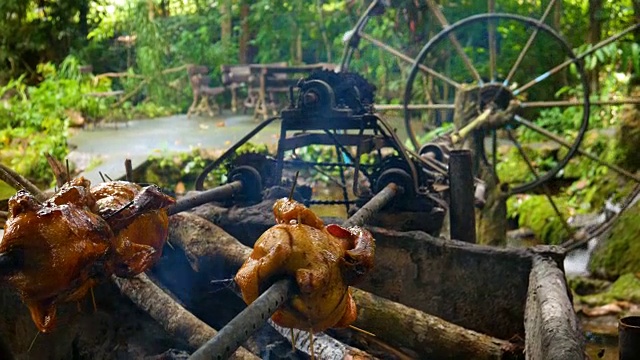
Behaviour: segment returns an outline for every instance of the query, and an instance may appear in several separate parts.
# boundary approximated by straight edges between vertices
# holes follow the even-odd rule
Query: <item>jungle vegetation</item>
[[[213,71],[212,78],[219,79],[219,65],[280,62],[296,64],[339,61],[344,48],[342,37],[355,23],[368,4],[368,0],[255,0],[2,0],[0,4],[0,135],[0,160],[42,186],[52,185],[52,177],[43,154],[49,153],[62,160],[69,151],[67,141],[69,123],[77,113],[89,121],[147,118],[185,112],[192,99],[184,67],[187,63],[206,65]],[[640,0],[557,0],[546,22],[562,34],[577,53],[640,20]],[[596,52],[585,59],[594,98],[615,94],[625,95],[640,72],[640,33],[635,33]],[[398,0],[384,16],[372,22],[367,29],[372,35],[386,39],[394,47],[411,52],[407,44],[421,44],[441,30],[424,10],[424,1]],[[578,160],[566,169],[575,181],[561,194],[563,207],[567,212],[588,211],[604,201],[602,186],[616,186],[615,182],[597,183],[608,169]],[[398,66],[397,60],[378,51],[362,51],[355,69],[377,86],[379,100],[384,103],[399,103],[408,71]],[[471,0],[437,0],[450,22],[487,11],[487,2]],[[539,0],[497,1],[497,11],[538,17],[548,2]],[[591,129],[621,126],[621,105],[595,108],[591,120]],[[543,113],[541,121],[571,127],[576,121],[576,110],[552,108]],[[585,142],[585,146],[614,160],[620,155],[613,140],[591,135]],[[540,194],[510,200],[511,214],[525,213],[527,208],[539,208]],[[511,176],[527,176],[525,166],[515,160],[500,165]],[[551,231],[545,214],[532,219],[520,219],[542,232]],[[126,97],[95,97],[88,94],[122,90]],[[532,54],[543,60],[544,53]],[[100,76],[112,72],[119,76]],[[515,59],[501,59],[510,64]]]

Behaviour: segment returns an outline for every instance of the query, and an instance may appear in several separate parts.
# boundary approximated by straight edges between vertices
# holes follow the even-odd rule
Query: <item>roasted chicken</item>
[[[43,332],[50,332],[55,324],[56,307],[58,303],[80,300],[100,280],[114,273],[120,276],[133,276],[148,269],[159,256],[167,236],[168,224],[166,209],[175,200],[163,194],[155,187],[142,188],[135,184],[124,182],[113,182],[105,183],[91,189],[89,181],[81,177],[68,182],[51,198],[42,204],[26,191],[20,191],[9,200],[9,215],[0,245],[0,253],[20,259],[20,265],[0,274],[0,279],[15,288],[31,312],[32,318],[38,329]]]
[[[297,286],[294,295],[273,314],[272,321],[281,326],[316,332],[335,327],[346,327],[354,321],[357,315],[356,308],[348,287],[357,283],[372,268],[375,248],[375,242],[371,234],[365,229],[355,226],[347,229],[337,225],[324,226],[323,221],[304,205],[286,198],[276,201],[273,208],[277,224],[269,229],[258,239],[250,256],[235,276],[235,280],[241,289],[244,301],[249,305],[274,281],[285,276],[293,277]]]

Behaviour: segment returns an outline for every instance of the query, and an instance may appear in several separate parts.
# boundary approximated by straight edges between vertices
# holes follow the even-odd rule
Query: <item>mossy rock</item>
[[[588,265],[589,271],[597,276],[609,279],[614,279],[625,273],[633,273],[640,272],[640,243],[639,239],[640,229],[640,201],[626,210],[620,217],[606,237],[602,238],[592,255]]]
[[[499,179],[502,183],[517,184],[522,184],[534,180],[535,176],[530,170],[526,162],[515,147],[511,147],[507,149],[500,149],[502,157],[497,165],[497,171]],[[534,154],[525,147],[525,152],[530,158]]]
[[[546,244],[558,245],[569,239],[569,234],[565,227],[561,218],[559,218],[548,199],[543,195],[528,195],[517,200],[512,198],[508,200],[508,212],[512,217],[517,215],[519,227],[525,227],[531,229],[534,233],[537,239]],[[555,197],[553,199],[565,220],[569,217],[569,207],[564,199]]]
[[[600,293],[607,289],[611,284],[611,282],[599,279],[595,279],[587,277],[581,276],[574,276],[570,277],[567,277],[567,285],[576,295],[581,296],[591,295]]]
[[[628,301],[634,303],[640,303],[640,279],[632,273],[628,273],[621,276],[608,288],[603,292],[597,294],[582,296],[578,297],[581,302],[590,306],[597,306],[607,304],[616,301]]]

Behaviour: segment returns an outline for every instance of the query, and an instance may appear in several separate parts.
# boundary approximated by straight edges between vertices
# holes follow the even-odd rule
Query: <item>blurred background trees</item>
[[[213,81],[220,83],[220,64],[286,62],[293,64],[339,61],[344,49],[343,38],[369,4],[368,0],[1,0],[0,6],[0,143],[4,149],[37,148],[36,157],[47,151],[64,156],[65,150],[54,144],[64,144],[71,109],[87,118],[124,117],[152,117],[186,111],[192,98],[186,71],[178,71],[187,64],[205,65],[210,69]],[[640,0],[558,0],[546,22],[562,34],[579,54],[593,44],[639,21],[640,17]],[[428,40],[441,30],[423,0],[394,0],[390,9],[382,16],[371,19],[366,29],[367,33],[414,57]],[[624,92],[631,76],[640,72],[640,32],[601,49],[585,59],[593,92],[597,96]],[[353,61],[353,68],[377,86],[379,103],[399,103],[404,90],[409,65],[363,42]],[[437,0],[450,23],[487,10],[487,2],[474,0]],[[539,18],[550,0],[496,0],[496,11]],[[112,98],[89,98],[87,93],[119,90],[136,95],[119,102]],[[609,126],[613,107],[609,107],[607,116],[595,111],[591,122]],[[551,108],[548,113],[550,121],[560,118],[571,124],[573,115]],[[513,48],[501,53],[517,55],[523,44],[516,41],[504,41],[500,46]],[[543,50],[528,54],[534,62],[551,61]],[[0,150],[0,162],[18,162],[19,158],[5,156]],[[497,31],[504,34],[524,30],[505,28]],[[500,64],[511,65],[515,59],[500,58]],[[106,79],[91,74],[116,73]],[[91,71],[77,72],[83,66]],[[42,136],[42,142],[34,141],[36,136]],[[40,169],[28,165],[26,170]]]

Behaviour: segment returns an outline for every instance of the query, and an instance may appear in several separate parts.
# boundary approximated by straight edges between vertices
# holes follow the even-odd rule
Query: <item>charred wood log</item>
[[[184,252],[194,271],[206,273],[211,272],[219,272],[220,267],[224,266],[227,272],[235,274],[251,252],[251,248],[245,246],[222,229],[205,219],[190,213],[179,213],[170,217],[169,238],[170,243]],[[325,334],[319,333],[314,335],[313,347],[315,355],[323,359],[342,359],[346,358],[361,359],[375,359],[365,352],[344,344]],[[311,342],[309,334],[295,329],[294,334],[296,348],[311,355],[310,346]],[[291,340],[291,330],[283,328],[271,323],[274,329],[280,334]]]
[[[304,351],[307,355],[311,355],[311,345],[313,342],[313,355],[320,359],[342,359],[365,360],[372,360],[376,358],[363,351],[346,345],[324,333],[319,333],[311,335],[310,333],[294,329],[285,328],[277,325],[273,321],[269,320],[269,324],[276,330],[285,337],[289,339],[295,339],[295,346]]]
[[[531,251],[523,249],[504,249],[436,238],[424,232],[401,232],[370,226],[370,230],[376,240],[376,255],[374,268],[358,287],[364,290],[382,295],[386,298],[433,315],[466,328],[501,339],[510,339],[515,335],[524,336],[524,309],[527,296],[527,285],[531,268]],[[273,203],[263,202],[254,206],[225,208],[209,204],[195,208],[192,214],[197,214],[217,225],[246,246],[252,246],[262,233],[275,224],[272,211]],[[322,218],[327,223],[341,223],[343,219]],[[235,276],[231,269],[223,275],[229,278]],[[229,259],[217,255],[221,259],[227,267]],[[451,281],[451,279],[464,279],[464,281]],[[244,258],[236,260],[240,265]]]
[[[365,329],[399,347],[412,349],[419,354],[421,358],[452,359],[512,359],[523,358],[523,349],[516,344],[470,330],[417,310],[358,289],[353,289],[352,295],[358,307],[358,317],[354,325]]]
[[[522,349],[509,342],[463,328],[436,317],[360,290],[354,289],[354,298],[360,310],[356,326],[373,333],[378,337],[392,344],[411,349],[421,356],[427,356],[446,359],[451,358],[499,359],[517,358],[522,355]],[[221,229],[205,219],[190,213],[181,213],[171,217],[169,240],[175,246],[182,248],[195,270],[215,264],[219,266],[221,260],[234,271],[238,269],[252,250],[243,245]]]
[[[116,277],[112,277],[113,282],[118,286],[122,293],[131,299],[134,303],[162,325],[167,332],[185,340],[192,349],[196,349],[205,343],[210,338],[218,334],[215,330],[200,320],[181,306],[174,300],[157,286],[145,275],[141,274],[134,278],[130,279],[125,279]],[[231,359],[260,359],[246,349],[240,348]]]

